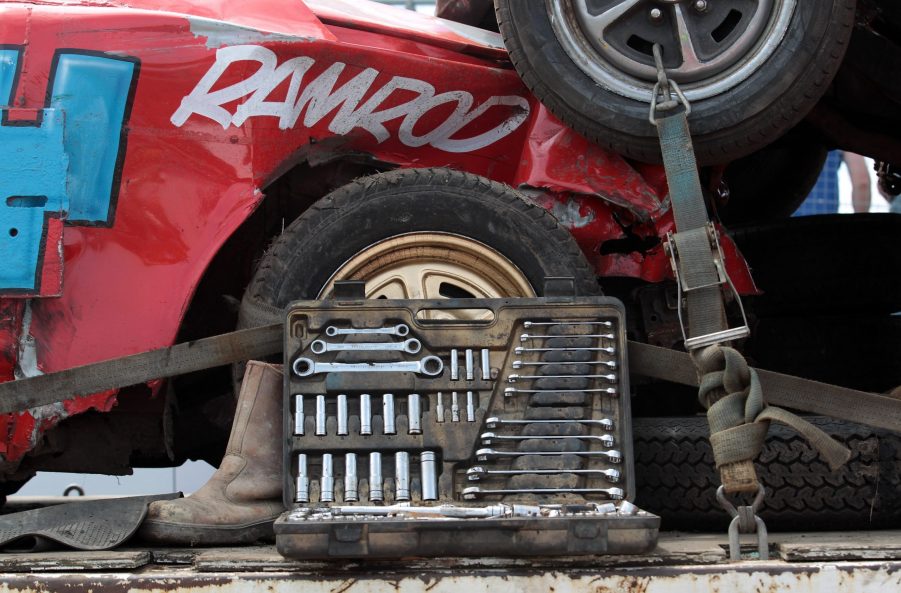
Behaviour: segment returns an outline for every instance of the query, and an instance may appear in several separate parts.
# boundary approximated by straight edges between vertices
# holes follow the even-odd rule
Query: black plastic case
[[[275,524],[278,551],[291,558],[438,556],[524,556],[646,552],[655,545],[660,518],[633,507],[634,476],[623,304],[609,297],[486,299],[426,301],[348,299],[293,302],[287,315],[285,338],[285,503],[288,510]],[[408,335],[343,332],[349,329],[397,328],[409,328]],[[404,344],[412,352],[371,350],[373,344]],[[452,378],[452,351],[459,362],[457,379]],[[420,373],[410,364],[430,356]],[[368,395],[371,412],[368,432],[364,409]],[[381,465],[381,480],[371,484],[370,469],[376,476]],[[302,397],[302,422],[296,413]],[[490,364],[483,369],[483,348]],[[407,366],[390,371],[393,362]]]

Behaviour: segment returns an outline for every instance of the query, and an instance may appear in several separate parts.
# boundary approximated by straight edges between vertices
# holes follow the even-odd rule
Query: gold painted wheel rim
[[[492,298],[517,297],[535,297],[536,293],[522,271],[501,253],[478,241],[455,234],[431,232],[416,232],[390,238],[371,245],[354,255],[337,270],[319,293],[319,298],[330,294],[336,281],[351,280],[365,280],[367,298],[395,299]],[[459,314],[447,314],[448,318],[462,318]],[[432,313],[431,318],[446,317]],[[472,318],[479,319],[480,314],[473,314]]]

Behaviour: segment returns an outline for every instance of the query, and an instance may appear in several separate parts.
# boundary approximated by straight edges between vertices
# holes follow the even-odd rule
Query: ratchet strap
[[[282,313],[274,308],[265,314],[259,309],[255,320],[260,326],[124,357],[0,384],[0,413],[15,413],[77,397],[253,359],[258,359],[280,354],[283,348]],[[821,383],[793,376],[757,369],[757,373],[770,403],[814,414],[827,416],[901,433],[901,399]],[[629,367],[631,373],[691,386],[699,386],[699,380],[688,353],[629,340]]]
[[[723,344],[750,334],[740,299],[726,272],[717,229],[709,220],[699,177],[688,125],[689,103],[675,82],[668,80],[664,69],[659,45],[654,45],[654,54],[659,79],[654,87],[649,120],[657,128],[677,232],[668,234],[665,248],[670,258],[677,286],[677,309],[685,344],[699,376],[699,400],[706,409],[711,433],[710,441],[725,492],[747,492],[759,490],[759,486],[753,461],[761,451],[771,421],[775,420],[792,427],[807,439],[834,470],[850,459],[850,452],[819,429],[790,412],[767,405],[758,374],[738,351]],[[741,310],[743,324],[734,328],[728,328],[724,302],[730,293]],[[682,316],[683,302],[687,313],[687,328]]]
[[[119,358],[19,380],[0,383],[0,413],[13,413],[56,403],[75,397],[97,393],[243,361],[262,358],[281,353],[283,346],[283,330],[281,322],[270,325],[242,330]]]

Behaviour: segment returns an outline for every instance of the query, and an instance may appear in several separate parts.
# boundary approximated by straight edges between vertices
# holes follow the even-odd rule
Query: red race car
[[[344,0],[169,0],[37,1],[0,3],[0,142],[7,154],[0,164],[0,381],[7,381],[152,349],[249,325],[259,308],[282,307],[295,298],[327,296],[336,280],[363,279],[372,298],[496,297],[541,294],[545,276],[573,276],[578,292],[616,294],[633,306],[634,334],[657,344],[675,345],[682,339],[672,303],[669,265],[660,241],[673,227],[662,166],[626,159],[654,152],[612,151],[621,136],[611,131],[606,149],[560,122],[522,82],[498,33],[368,2]],[[0,478],[11,492],[37,470],[126,473],[134,466],[171,464],[198,457],[218,463],[234,404],[231,375],[222,369],[71,400],[0,418]],[[740,295],[759,294],[744,259],[726,234],[723,243],[728,272]],[[704,173],[712,191],[722,187],[722,166]],[[576,127],[597,140],[607,131]],[[547,103],[565,118],[569,115],[553,98]],[[670,412],[694,413],[690,402]]]

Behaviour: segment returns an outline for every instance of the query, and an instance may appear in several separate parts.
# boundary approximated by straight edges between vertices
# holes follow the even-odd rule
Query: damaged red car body
[[[289,221],[325,193],[363,173],[405,167],[442,166],[471,172],[518,188],[568,227],[599,275],[659,282],[670,274],[660,241],[673,226],[662,167],[634,163],[592,144],[564,126],[528,92],[512,68],[497,34],[379,5],[329,0],[287,3],[280,0],[165,0],[49,2],[0,2],[0,139],[4,148],[20,147],[19,156],[0,168],[0,244],[9,274],[0,275],[0,382],[154,349],[227,328],[234,316],[217,316],[217,323],[201,323],[220,309],[233,313],[228,295],[238,299],[249,268],[285,219]],[[155,464],[184,455],[171,448],[173,400],[159,381],[120,393],[102,393],[0,418],[0,474],[7,480],[22,479],[37,469],[126,472],[131,464]],[[84,412],[110,412],[123,418],[153,418],[127,426],[131,446],[115,456],[98,433],[116,423]],[[726,239],[724,248],[731,277],[741,295],[756,291],[747,267],[734,245]],[[67,436],[54,426],[80,415],[91,416]]]

